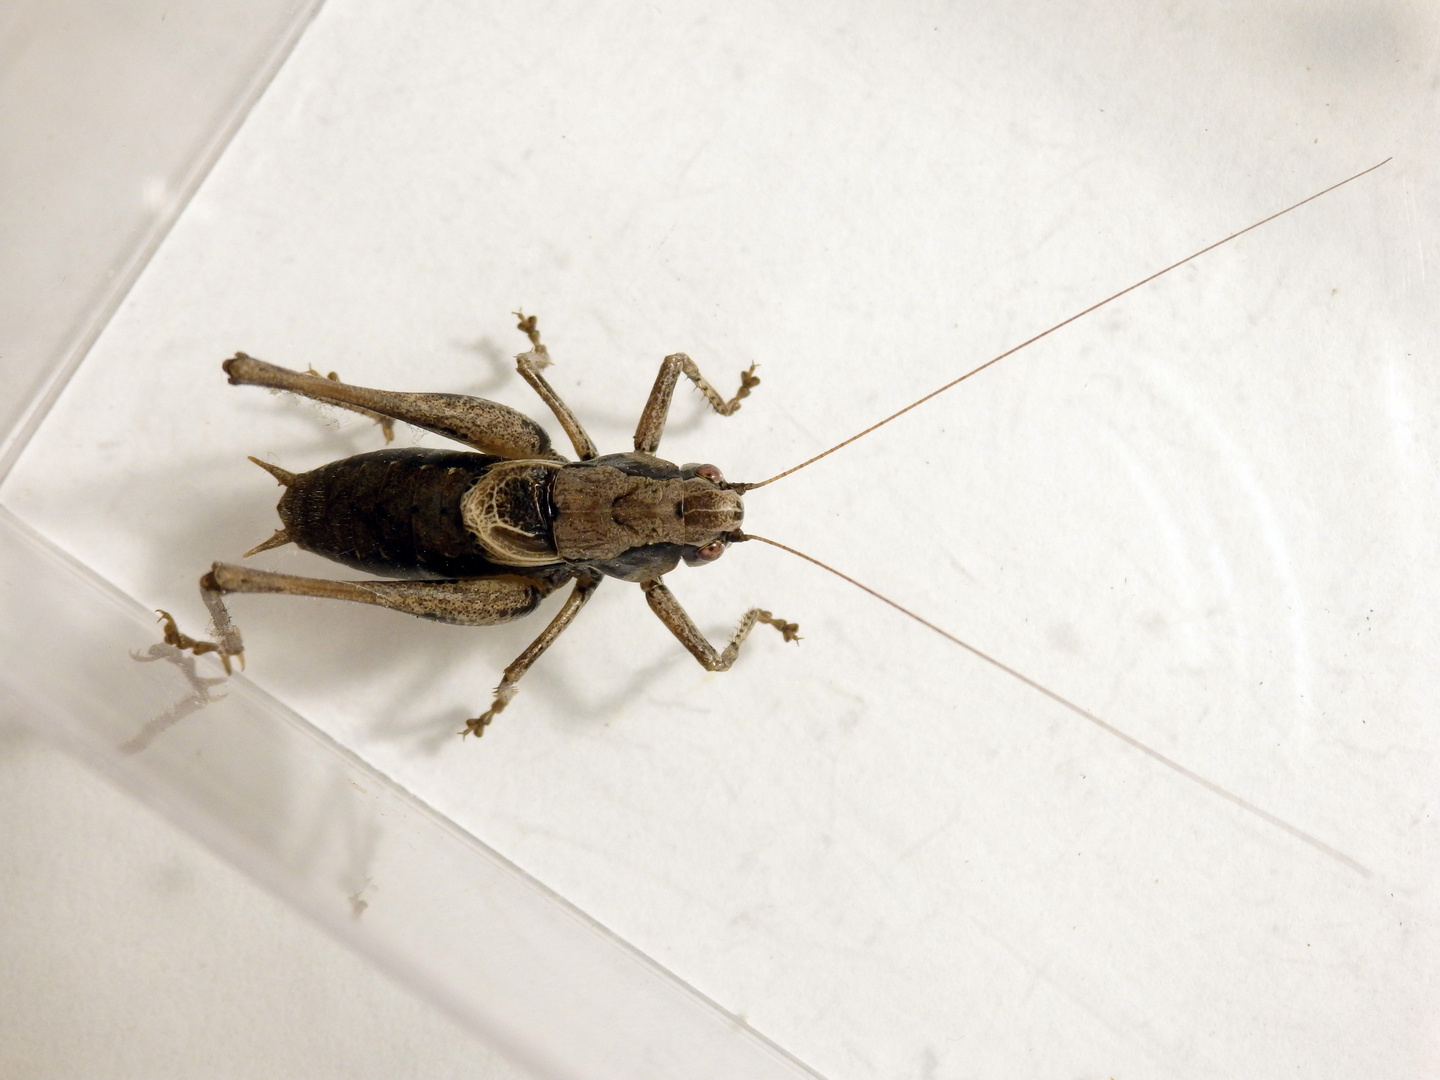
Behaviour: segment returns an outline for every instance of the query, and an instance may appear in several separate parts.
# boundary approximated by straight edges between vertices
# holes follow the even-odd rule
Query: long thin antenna
[[[1004,359],[1024,349],[1045,337],[1129,293],[1227,243],[1380,168],[1393,158],[1387,159],[1326,188],[1195,252],[1069,317],[993,358],[841,442],[799,464],[761,482],[729,484],[732,489],[742,492],[763,487],[802,469],[860,439]]]
[[[1372,872],[1351,857],[1168,757],[1074,702],[947,631],[870,587],[817,559],[784,544],[752,533],[732,534],[732,540],[756,540],[787,552],[829,572],[872,596],[956,645],[1048,698],[1078,716],[1194,783],[1248,812],[1368,878]]]

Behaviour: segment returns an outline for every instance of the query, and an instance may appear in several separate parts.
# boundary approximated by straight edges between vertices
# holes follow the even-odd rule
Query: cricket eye
[[[726,548],[724,541],[716,540],[697,549],[695,554],[698,559],[705,561],[712,561],[719,558],[724,552]]]
[[[720,470],[715,466],[711,464],[702,464],[697,467],[696,471],[696,475],[718,484],[723,482],[723,476]]]

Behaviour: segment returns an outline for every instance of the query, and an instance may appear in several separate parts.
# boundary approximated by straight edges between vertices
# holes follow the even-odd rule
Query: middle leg
[[[603,579],[597,577],[579,577],[570,596],[546,629],[505,669],[501,682],[496,688],[491,708],[476,718],[468,720],[462,736],[473,734],[479,737],[497,714],[504,710],[517,692],[517,683],[539,657],[571,623]]]
[[[516,357],[517,371],[535,391],[550,409],[571,441],[580,460],[589,460],[598,456],[598,450],[573,412],[548,383],[540,372],[553,363],[545,346],[541,341],[536,317],[524,315],[519,311],[513,313],[520,319],[516,327],[527,335],[531,343],[531,350]]]

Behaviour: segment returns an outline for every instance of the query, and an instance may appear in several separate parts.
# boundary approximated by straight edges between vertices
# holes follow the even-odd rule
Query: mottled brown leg
[[[537,423],[512,408],[480,398],[455,394],[390,392],[355,386],[316,375],[293,371],[239,353],[222,364],[232,384],[260,386],[290,392],[357,411],[390,417],[456,440],[482,452],[511,459],[536,458],[563,461],[563,457],[552,449],[549,437]]]
[[[497,625],[527,615],[554,588],[521,576],[473,579],[336,581],[264,571],[231,564],[216,563],[207,577],[220,593],[272,593],[346,600],[378,606],[437,621],[460,625]]]
[[[741,373],[741,384],[735,396],[727,401],[703,378],[697,366],[686,354],[678,353],[665,357],[636,429],[634,440],[635,450],[654,454],[661,440],[678,377],[683,372],[705,396],[712,408],[722,416],[730,416],[739,409],[740,403],[761,380],[753,374],[756,364]]]
[[[358,405],[339,403],[332,403],[370,419],[380,426],[385,443],[387,447],[394,439],[394,420],[390,417]],[[323,377],[333,382],[340,383],[340,378],[337,372],[332,371]],[[319,378],[322,374],[312,367],[307,369],[306,373]]]
[[[771,625],[781,632],[785,641],[799,642],[798,625],[774,617],[769,611],[753,608],[746,612],[724,651],[718,652],[699,630],[668,588],[660,580],[641,584],[650,607],[677,639],[703,667],[710,671],[727,671],[738,656],[739,649],[757,622]]]
[[[164,642],[182,651],[188,651],[198,656],[211,652],[217,652],[227,674],[232,672],[231,657],[239,658],[243,669],[243,651],[227,652],[221,644],[210,640],[193,638],[179,630],[177,623],[170,613],[161,609],[155,609],[165,626],[164,635]]]
[[[192,638],[180,631],[174,619],[167,611],[157,611],[165,625],[164,641],[172,646],[200,655],[210,652],[218,653],[228,675],[232,670],[231,657],[237,658],[244,669],[243,644],[240,633],[233,623],[223,600],[224,589],[218,585],[213,570],[200,578],[199,585],[202,599],[211,615],[211,628],[217,640],[213,641]]]
[[[589,460],[599,455],[598,451],[577,418],[539,372],[553,363],[545,346],[541,341],[535,316],[526,316],[519,312],[513,312],[520,319],[516,327],[529,336],[532,346],[531,350],[516,357],[517,371],[537,393],[556,417],[572,443],[580,460]]]
[[[166,624],[165,641],[179,648],[199,654],[218,652],[228,672],[231,657],[242,656],[241,637],[230,618],[222,598],[226,593],[272,593],[346,600],[375,605],[421,617],[459,625],[494,625],[520,618],[532,611],[554,587],[522,577],[427,581],[334,581],[264,571],[218,562],[201,580],[201,595],[212,616],[217,641],[198,640],[181,633],[168,613],[160,613]]]
[[[478,737],[483,735],[485,727],[506,707],[516,694],[518,681],[541,655],[570,624],[598,586],[601,578],[579,578],[573,591],[552,621],[521,655],[506,668],[501,681],[496,690],[491,708],[478,717],[467,721],[465,730],[459,733],[463,736],[474,734]]]

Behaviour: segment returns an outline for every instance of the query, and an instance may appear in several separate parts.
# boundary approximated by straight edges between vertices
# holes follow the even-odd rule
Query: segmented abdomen
[[[492,563],[461,521],[460,499],[490,466],[503,459],[471,452],[412,447],[377,451],[343,459],[296,476],[276,507],[290,539],[300,547],[354,568],[388,577],[476,577],[516,573],[515,569]]]

